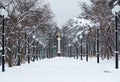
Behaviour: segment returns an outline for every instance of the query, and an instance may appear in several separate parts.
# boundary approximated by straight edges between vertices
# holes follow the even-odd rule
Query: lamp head
[[[8,13],[4,8],[0,8],[0,15],[5,17],[6,19],[8,17]]]
[[[115,16],[115,14],[120,12],[120,0],[112,0],[109,2],[109,6],[112,8],[112,12]]]
[[[120,5],[117,4],[112,10],[112,12],[115,16],[115,14],[120,12]]]

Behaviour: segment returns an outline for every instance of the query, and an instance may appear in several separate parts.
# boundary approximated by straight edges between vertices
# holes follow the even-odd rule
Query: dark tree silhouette
[[[112,7],[113,7],[118,4],[119,6],[120,4],[120,0],[112,0],[109,2],[109,6]],[[115,5],[114,3],[117,1],[117,3]]]

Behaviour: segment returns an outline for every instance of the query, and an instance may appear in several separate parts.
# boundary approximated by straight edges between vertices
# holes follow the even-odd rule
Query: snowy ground
[[[114,66],[114,60],[109,61],[105,60],[104,61],[100,61],[100,64],[98,64],[96,63],[96,59],[94,58],[89,59],[89,62],[85,62],[85,60],[81,61],[80,59],[78,60],[76,60],[72,58],[55,57],[57,58],[48,59],[40,60],[42,61],[33,62],[30,64],[22,64],[20,67],[18,66],[10,68],[6,67],[6,71],[4,72],[0,72],[0,82],[120,82],[120,69],[115,69]],[[1,66],[0,68],[1,70]]]

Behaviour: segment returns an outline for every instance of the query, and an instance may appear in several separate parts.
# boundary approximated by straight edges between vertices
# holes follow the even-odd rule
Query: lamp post
[[[2,17],[2,26],[3,24],[2,29],[2,72],[6,71],[5,70],[5,52],[4,54],[5,48],[4,49],[5,44],[5,40],[4,42],[5,38],[5,35],[4,24],[5,26],[4,21],[4,14]]]
[[[68,44],[69,48],[68,51],[69,55],[67,56],[72,57],[72,44]]]
[[[88,61],[88,46],[87,37],[88,31],[86,29],[85,34],[85,41],[86,45],[85,43],[86,47],[86,61]]]
[[[27,38],[28,44],[28,50],[27,54],[28,52],[27,56],[28,64],[30,64],[30,43],[29,45],[30,41],[28,36]]]
[[[72,57],[72,46],[70,44],[70,57]]]
[[[100,25],[97,21],[96,26],[96,51],[97,59],[97,63],[99,63],[99,54],[100,56],[99,49],[99,33]]]
[[[118,52],[119,54],[118,49],[118,22],[117,11],[115,14],[115,41],[116,39],[115,46],[115,68],[118,69]]]
[[[88,43],[86,41],[86,61],[88,61]]]
[[[27,57],[27,61],[29,65],[30,63],[30,36],[29,38],[30,35],[28,31],[28,27],[25,27],[24,31],[25,29],[25,52]]]
[[[20,54],[21,54],[21,46],[20,43],[22,42],[20,41],[21,40],[20,34],[18,34],[19,36],[18,36],[18,63],[17,64],[19,66],[21,65],[21,57],[20,57]],[[20,33],[20,32],[19,32]]]
[[[4,6],[2,6],[2,8],[0,10],[0,14],[2,17],[2,72],[6,71],[5,70],[5,17],[6,19],[8,15],[7,11],[6,11]]]
[[[20,66],[21,64],[21,45],[22,47],[21,42],[22,38],[21,33],[25,33],[25,32],[21,30],[22,26],[20,23],[16,26],[19,28],[17,32],[18,32],[18,59],[17,66]]]
[[[81,51],[80,49],[81,55],[81,60],[83,60],[82,55],[83,54],[82,49],[82,35],[80,35],[80,37],[81,49],[80,47]]]
[[[118,13],[120,13],[120,5],[118,3],[112,10],[112,12],[115,16],[115,68],[118,69],[119,68],[119,64],[118,55],[119,54],[118,49]],[[119,2],[119,1],[118,0],[118,2]]]

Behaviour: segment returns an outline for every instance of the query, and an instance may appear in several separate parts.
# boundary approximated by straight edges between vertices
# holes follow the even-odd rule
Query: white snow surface
[[[1,8],[0,11],[0,15],[4,15],[5,19],[6,18],[8,17],[8,13],[5,9]]]
[[[0,72],[0,82],[120,82],[120,69],[115,69],[114,66],[114,59],[109,61],[105,60],[99,62],[101,63],[99,64],[96,63],[96,58],[90,58],[88,63],[87,61],[86,63],[85,58],[82,62],[79,58],[78,60],[71,58],[55,57],[56,58],[49,59],[45,59],[40,61],[34,62],[33,62],[30,64],[23,64],[20,66],[18,66],[10,68],[6,67],[6,71],[4,72]],[[1,66],[0,68],[1,70]]]

